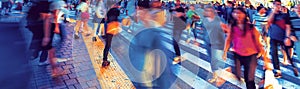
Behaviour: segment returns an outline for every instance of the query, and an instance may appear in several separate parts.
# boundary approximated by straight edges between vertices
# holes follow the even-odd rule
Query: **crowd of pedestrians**
[[[259,59],[263,59],[265,63],[265,70],[272,68],[266,64],[273,63],[275,77],[281,77],[280,65],[278,53],[278,47],[284,56],[284,64],[291,64],[295,76],[298,76],[297,66],[293,63],[296,59],[300,60],[300,44],[298,40],[300,37],[300,4],[297,4],[289,9],[282,5],[281,0],[274,0],[272,8],[261,5],[257,6],[245,4],[239,4],[229,1],[222,5],[218,2],[214,2],[207,4],[189,4],[178,1],[169,2],[165,2],[158,0],[135,0],[135,5],[134,14],[129,13],[128,4],[129,0],[112,1],[100,0],[55,0],[51,1],[41,0],[32,4],[27,17],[28,22],[27,27],[34,33],[31,46],[33,59],[40,57],[40,65],[44,65],[49,64],[45,61],[49,60],[53,70],[53,76],[57,76],[64,72],[56,70],[55,46],[62,44],[53,40],[54,35],[60,35],[62,41],[66,38],[64,36],[65,32],[64,25],[70,21],[69,11],[76,11],[76,22],[74,38],[79,39],[82,32],[86,36],[93,35],[92,41],[97,41],[97,36],[105,40],[105,47],[103,51],[103,60],[102,67],[108,67],[110,63],[107,57],[111,48],[111,44],[114,36],[118,34],[122,29],[122,25],[129,26],[129,30],[132,24],[142,23],[145,29],[152,30],[156,32],[146,32],[150,34],[167,32],[160,29],[165,28],[167,23],[173,23],[172,36],[172,44],[175,51],[175,56],[171,59],[173,64],[180,64],[184,58],[181,55],[179,43],[184,30],[188,30],[188,36],[193,32],[193,42],[196,46],[200,46],[197,42],[199,31],[203,31],[203,39],[206,43],[205,47],[208,51],[209,56],[211,63],[211,68],[214,73],[212,78],[208,80],[210,83],[219,82],[219,74],[214,71],[221,70],[225,70],[231,72],[231,69],[225,68],[224,60],[226,61],[228,52],[232,52],[234,56],[235,71],[233,71],[239,81],[241,78],[241,66],[244,66],[244,76],[247,89],[255,89],[255,73],[257,65]],[[5,14],[9,13],[10,5],[14,2],[11,0],[2,0],[2,10]],[[139,44],[138,46],[148,47],[150,44]],[[93,29],[90,29],[89,20],[93,23]],[[294,58],[294,48],[298,58]],[[121,18],[121,15],[125,15],[125,19]],[[185,42],[190,43],[190,38]],[[30,3],[27,0],[23,3]],[[116,4],[107,4],[112,2]],[[134,31],[132,29],[127,32]],[[43,53],[39,56],[39,52]]]

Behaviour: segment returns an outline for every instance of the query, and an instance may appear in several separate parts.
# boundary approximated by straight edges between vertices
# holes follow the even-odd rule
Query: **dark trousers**
[[[181,54],[179,46],[176,40],[174,38],[173,41],[173,47],[175,51],[176,56],[181,56]]]
[[[173,29],[173,47],[175,51],[176,56],[181,56],[180,48],[178,42],[180,41],[181,35],[183,31],[184,30],[179,29],[181,30]]]
[[[48,52],[47,50],[43,50],[42,46],[42,42],[44,35],[44,31],[42,30],[43,28],[43,24],[37,24],[33,25],[30,25],[28,28],[32,33],[33,34],[31,43],[30,48],[30,49],[34,50],[32,54],[32,56],[37,56],[38,58],[38,55],[40,58],[39,62],[45,62],[47,60],[48,56]],[[40,50],[42,52],[40,56],[39,55],[39,54]]]
[[[274,69],[280,70],[280,68],[278,56],[278,46],[282,46],[280,47],[286,52],[288,52],[288,48],[285,46],[283,41],[275,40],[276,39],[271,39],[270,42],[271,47],[271,51],[272,61]],[[291,57],[290,58],[290,54],[286,53],[288,54],[286,54],[288,59],[291,63],[291,64],[294,68],[295,66]]]
[[[242,56],[236,53],[234,53],[235,68],[235,72],[234,73],[238,79],[240,79],[241,73],[241,66],[244,66],[244,75],[247,89],[256,89],[255,86],[254,77],[255,79],[255,72],[257,65],[257,57],[256,59],[257,54],[255,54],[248,56]]]
[[[103,51],[103,61],[107,61],[107,57],[110,49],[111,48],[111,44],[113,36],[112,34],[107,34],[105,35],[106,37],[105,43],[106,41],[105,46],[105,47]]]

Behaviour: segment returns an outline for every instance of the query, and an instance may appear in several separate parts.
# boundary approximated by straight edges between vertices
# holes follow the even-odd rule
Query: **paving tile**
[[[97,80],[91,80],[93,81],[88,81],[87,83],[89,87],[93,86],[97,86],[99,84]]]
[[[67,79],[69,80],[65,80],[65,82],[67,85],[71,85],[79,83],[76,79]]]
[[[72,79],[76,78],[78,76],[74,73],[70,73],[72,74],[68,74],[69,78]]]
[[[77,88],[73,85],[71,85],[66,87],[69,89],[75,89]]]

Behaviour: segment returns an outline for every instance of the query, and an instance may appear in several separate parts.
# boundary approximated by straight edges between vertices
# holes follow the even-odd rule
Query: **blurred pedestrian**
[[[223,54],[223,52],[225,41],[225,35],[220,26],[222,22],[221,18],[216,14],[218,13],[214,11],[216,10],[211,6],[205,6],[205,9],[204,14],[205,18],[203,18],[204,26],[206,29],[209,41],[208,42],[208,53],[210,57],[209,57],[211,61],[211,68],[213,72],[213,77],[207,81],[211,82],[209,83],[216,83],[216,87],[217,85],[218,87],[225,83],[225,81],[218,77],[223,75],[220,74],[216,74],[218,73],[215,71],[222,70],[225,68],[225,64],[222,60],[222,58],[223,57],[219,56]],[[230,72],[231,72],[230,68],[226,69]]]
[[[76,25],[74,29],[75,29],[75,39],[78,39],[79,37],[79,32],[87,33],[86,34],[86,36],[88,36],[92,33],[91,32],[88,25],[88,21],[90,17],[89,11],[89,7],[88,0],[81,0],[81,3],[75,8],[80,11],[80,13],[78,17],[77,16],[77,20]],[[82,27],[84,28],[80,29],[82,25],[84,26]]]
[[[175,52],[176,56],[173,61],[173,65],[174,64],[180,63],[183,59],[182,59],[179,45],[178,45],[180,41],[180,39],[182,35],[183,30],[187,29],[186,28],[186,24],[187,26],[186,22],[187,18],[186,17],[184,8],[179,5],[181,4],[176,4],[176,6],[174,7],[176,7],[175,11],[172,12],[173,18],[173,25],[174,23],[173,30],[173,36],[174,40],[173,41],[173,45]]]
[[[267,32],[269,28],[267,26],[268,16],[266,10],[266,8],[262,6],[258,6],[260,7],[257,7],[257,13],[253,15],[253,23],[257,30],[259,31],[263,38],[263,42],[266,50],[267,55],[269,54],[270,50],[270,38],[268,36]]]
[[[224,12],[223,10],[224,14],[224,18],[227,23],[230,23],[231,19],[232,19],[231,14],[233,10],[233,7],[234,3],[230,1],[227,1],[227,5],[225,6],[224,7]]]
[[[200,20],[200,16],[195,12],[195,8],[194,5],[190,5],[189,9],[186,14],[187,14],[187,27],[188,29],[187,28],[188,32],[189,35],[191,30],[192,31],[194,36],[194,44],[196,42],[197,34],[195,30],[197,29],[192,28],[195,26],[193,24],[198,21]],[[190,39],[189,39],[185,42],[189,43],[190,41]]]
[[[275,71],[275,77],[281,77],[282,75],[280,69],[279,61],[278,56],[278,46],[282,46],[280,47],[286,52],[288,52],[287,44],[290,44],[290,39],[288,39],[291,35],[291,26],[290,28],[291,23],[288,15],[281,12],[281,2],[280,0],[276,0],[273,2],[274,8],[274,9],[270,15],[268,22],[268,24],[270,27],[269,31],[267,32],[270,34],[270,38],[271,52],[272,60]],[[289,56],[291,55],[287,54],[287,57],[289,61],[290,61],[293,68],[294,75],[297,76],[298,76],[298,71],[296,67],[293,62],[293,59]]]
[[[292,17],[291,19],[292,27],[295,33],[295,36],[291,36],[290,39],[296,42],[294,43],[295,45],[295,51],[297,55],[299,61],[300,59],[300,40],[299,42],[300,38],[300,27],[299,29],[300,23],[299,25],[300,21],[299,23],[300,19],[300,4],[298,4],[295,6],[295,10],[297,14],[297,17]]]
[[[13,0],[4,0],[0,1],[2,2],[1,10],[2,8],[1,13],[2,15],[2,11],[4,11],[4,15],[9,15],[9,13],[11,9],[12,5],[14,2]]]
[[[99,0],[96,5],[95,12],[93,20],[94,26],[94,34],[92,40],[95,41],[96,41],[96,37],[97,35],[100,36],[104,36],[105,34],[104,28],[105,18],[104,20],[107,11],[104,4],[103,0]],[[101,35],[98,35],[99,34]]]
[[[52,69],[52,77],[56,77],[61,75],[64,74],[64,71],[60,70],[57,64],[56,51],[56,47],[60,46],[62,41],[66,39],[65,38],[64,34],[66,34],[65,31],[65,26],[63,20],[64,19],[63,16],[65,13],[61,10],[65,7],[62,6],[66,6],[65,2],[61,0],[56,0],[58,1],[53,1],[50,5],[50,9],[51,13],[45,13],[41,14],[45,20],[44,21],[45,25],[44,29],[45,33],[45,35],[43,39],[42,46],[46,47],[44,48],[48,50],[49,54],[49,56],[48,54],[49,59]],[[59,41],[53,40],[56,34],[60,36],[60,40]]]
[[[110,62],[108,60],[108,56],[107,58],[110,48],[111,50],[111,45],[112,39],[114,35],[118,34],[121,29],[120,27],[120,23],[118,22],[118,18],[120,15],[119,5],[115,4],[116,5],[113,5],[111,9],[108,10],[107,15],[107,31],[105,35],[105,47],[103,51],[103,58],[102,67],[106,67],[110,65]]]
[[[26,18],[27,22],[27,26],[26,26],[32,33],[33,34],[30,46],[31,54],[31,59],[35,59],[39,58],[39,66],[47,65],[49,64],[48,57],[48,49],[45,48],[45,46],[42,46],[42,42],[44,35],[45,37],[44,24],[45,26],[44,21],[45,20],[41,14],[44,13],[48,13],[50,12],[49,8],[50,4],[50,2],[46,1],[41,1],[34,3],[32,7],[29,9],[28,14]],[[40,53],[41,51],[41,55]]]

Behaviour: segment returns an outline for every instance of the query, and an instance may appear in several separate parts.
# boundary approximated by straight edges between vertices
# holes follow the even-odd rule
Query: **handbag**
[[[81,19],[83,20],[87,20],[91,17],[90,16],[88,12],[82,12],[81,15]]]

